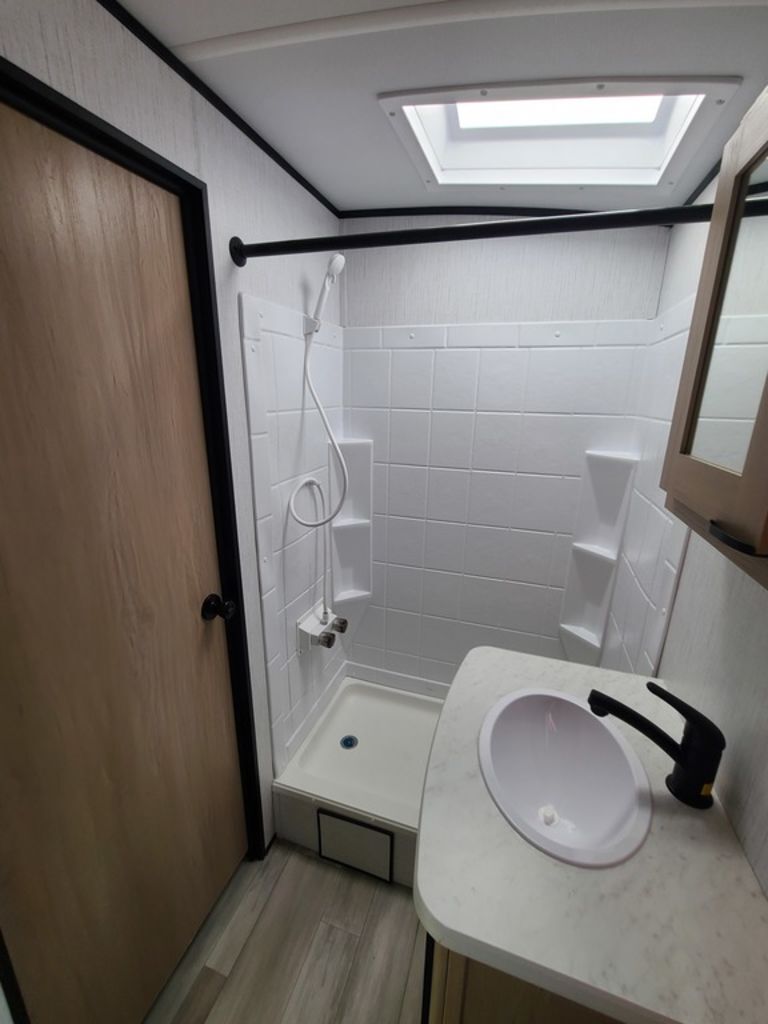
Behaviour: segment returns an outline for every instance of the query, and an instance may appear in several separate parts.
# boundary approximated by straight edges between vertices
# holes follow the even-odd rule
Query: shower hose
[[[288,506],[291,515],[297,523],[305,527],[322,530],[323,554],[323,622],[327,621],[328,615],[327,586],[327,526],[339,515],[347,494],[349,482],[348,467],[334,434],[311,377],[310,356],[315,329],[305,333],[305,348],[303,370],[305,383],[319,414],[328,439],[338,463],[341,474],[341,492],[335,507],[330,513],[326,514],[327,506],[324,492],[320,481],[315,477],[307,477],[300,482],[290,495]],[[314,520],[303,517],[296,509],[296,498],[304,488],[311,490],[317,497],[320,507],[320,517]]]

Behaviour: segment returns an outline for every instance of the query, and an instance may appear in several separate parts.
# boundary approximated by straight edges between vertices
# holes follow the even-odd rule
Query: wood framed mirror
[[[745,115],[740,127],[725,148],[661,482],[667,493],[667,508],[768,588],[768,284],[768,216],[748,216],[750,200],[768,196],[768,89]]]

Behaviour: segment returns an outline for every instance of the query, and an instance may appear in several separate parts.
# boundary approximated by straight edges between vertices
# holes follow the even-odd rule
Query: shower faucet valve
[[[337,634],[345,633],[347,626],[347,620],[334,615],[332,609],[328,608],[325,613],[321,602],[299,619],[296,624],[296,648],[299,656],[305,655],[314,647],[332,648],[336,642]]]

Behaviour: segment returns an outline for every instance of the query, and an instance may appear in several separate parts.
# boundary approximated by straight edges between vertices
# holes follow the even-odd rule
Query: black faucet
[[[686,722],[681,742],[677,743],[665,732],[639,713],[602,692],[592,690],[588,698],[589,707],[596,716],[603,717],[610,714],[636,729],[666,752],[676,762],[673,771],[666,779],[667,788],[677,799],[694,808],[705,809],[713,805],[711,793],[717,771],[725,745],[725,739],[719,728],[701,713],[653,682],[647,682],[648,690],[674,708],[685,718]]]

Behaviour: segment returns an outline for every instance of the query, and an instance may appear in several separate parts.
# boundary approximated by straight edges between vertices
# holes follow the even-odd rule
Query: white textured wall
[[[0,0],[0,54],[207,183],[208,189],[223,360],[248,629],[262,793],[268,836],[271,832],[271,789],[272,767],[249,465],[248,433],[237,312],[237,290],[244,289],[301,310],[325,270],[324,255],[253,261],[241,271],[231,263],[226,243],[234,233],[253,240],[336,232],[337,220],[93,0]],[[338,317],[338,307],[329,306],[329,316]]]
[[[344,325],[349,326],[378,326],[410,324],[629,319],[654,317],[665,264],[668,228],[655,228],[437,244],[350,251],[344,282]],[[422,217],[342,220],[344,233],[455,223],[494,218]]]
[[[702,539],[693,534],[688,550],[659,673],[677,694],[712,718],[722,728],[727,742],[716,788],[764,890],[768,893],[768,715],[768,592]]]

